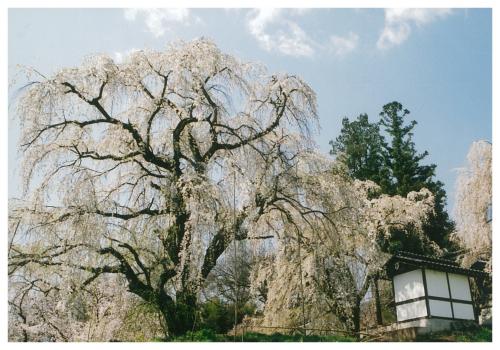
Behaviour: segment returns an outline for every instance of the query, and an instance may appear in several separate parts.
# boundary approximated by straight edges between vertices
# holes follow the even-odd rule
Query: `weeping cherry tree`
[[[297,232],[296,236],[290,234],[279,242],[276,254],[273,259],[265,260],[252,274],[253,291],[256,295],[262,285],[268,286],[261,324],[268,327],[283,326],[299,329],[305,326],[314,329],[329,329],[336,328],[354,336],[359,336],[361,321],[361,304],[374,280],[381,272],[390,255],[383,252],[379,244],[379,236],[390,237],[392,229],[409,230],[424,238],[423,225],[433,211],[434,197],[430,191],[424,188],[417,192],[411,192],[405,197],[380,194],[380,187],[373,182],[352,179],[341,165],[317,154],[314,162],[299,161],[298,169],[300,185],[297,195],[301,201],[321,215],[301,220],[290,220],[286,222],[288,232]],[[437,245],[429,242],[435,249],[439,249]]]
[[[457,195],[455,210],[457,229],[455,235],[468,251],[463,262],[468,267],[478,259],[484,259],[487,263],[487,270],[491,273],[492,266],[491,262],[492,250],[492,220],[491,216],[492,204],[492,144],[486,141],[475,141],[470,148],[467,157],[467,165],[460,170],[456,183]]]
[[[311,88],[298,77],[286,74],[270,75],[260,65],[243,62],[221,51],[210,41],[202,39],[189,42],[177,42],[160,52],[149,50],[134,52],[122,64],[105,55],[91,55],[80,66],[62,69],[49,78],[28,69],[30,83],[23,90],[17,104],[17,114],[22,127],[21,147],[23,197],[10,201],[9,274],[12,286],[18,279],[43,281],[45,290],[51,287],[72,286],[68,293],[84,290],[110,274],[122,278],[126,289],[154,307],[161,316],[166,336],[180,335],[192,329],[200,288],[220,257],[234,240],[262,240],[270,237],[270,227],[283,227],[290,217],[306,217],[315,213],[295,198],[296,175],[291,164],[298,155],[307,153],[312,144],[310,136],[317,123],[316,98]]]

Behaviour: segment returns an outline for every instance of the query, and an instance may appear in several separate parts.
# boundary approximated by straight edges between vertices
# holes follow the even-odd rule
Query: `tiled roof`
[[[397,274],[396,264],[402,264],[420,268],[425,267],[440,271],[452,272],[454,273],[477,277],[486,277],[487,273],[481,270],[464,268],[454,261],[445,259],[422,255],[404,251],[398,251],[392,256],[386,264],[388,274],[393,275]]]

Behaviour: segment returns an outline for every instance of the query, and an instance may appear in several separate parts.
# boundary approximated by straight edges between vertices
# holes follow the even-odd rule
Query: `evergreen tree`
[[[454,225],[445,209],[446,201],[446,194],[442,182],[434,180],[436,164],[422,165],[421,163],[428,155],[428,151],[418,154],[413,141],[413,129],[418,123],[414,120],[405,126],[405,116],[409,115],[410,111],[406,109],[398,102],[392,102],[383,106],[380,122],[392,142],[385,144],[386,165],[389,169],[392,181],[387,194],[406,196],[410,191],[417,191],[424,187],[428,188],[435,196],[434,214],[430,216],[425,226],[425,231],[428,238],[436,243],[442,248],[452,248],[449,236],[454,229]],[[417,248],[414,243],[406,246],[397,233],[393,238],[401,244],[396,248],[409,250]]]
[[[331,149],[330,154],[335,155],[346,165],[350,176],[362,180],[371,180],[380,185],[384,193],[389,187],[389,170],[385,165],[385,158],[384,140],[381,135],[378,123],[370,123],[367,114],[360,114],[357,119],[351,122],[347,117],[343,117],[341,133],[334,141],[330,141]]]
[[[384,128],[391,140],[390,144],[385,144],[385,162],[390,171],[392,181],[388,194],[405,196],[412,191],[417,191],[426,185],[429,180],[434,176],[436,165],[421,165],[420,163],[428,154],[427,150],[419,155],[412,140],[413,135],[412,131],[417,122],[412,120],[408,125],[404,126],[404,117],[410,113],[408,109],[403,109],[402,105],[398,102],[393,102],[383,106],[383,110],[380,114],[381,119],[380,123]]]

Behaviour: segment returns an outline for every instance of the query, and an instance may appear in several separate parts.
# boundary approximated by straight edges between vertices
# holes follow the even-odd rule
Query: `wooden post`
[[[376,316],[377,320],[377,325],[381,326],[382,325],[383,325],[382,313],[381,306],[379,290],[378,285],[378,278],[377,276],[374,280],[373,284],[375,293]]]

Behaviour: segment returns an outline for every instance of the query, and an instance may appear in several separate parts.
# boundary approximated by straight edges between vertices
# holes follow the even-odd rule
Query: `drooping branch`
[[[264,129],[262,131],[258,132],[251,136],[234,143],[219,143],[217,140],[211,144],[210,148],[207,151],[202,157],[202,161],[206,161],[212,158],[215,153],[220,150],[233,150],[244,146],[254,141],[262,138],[269,134],[276,129],[279,124],[284,113],[288,97],[284,94],[283,101],[280,105],[276,104],[275,106],[276,110],[276,114],[273,121]],[[226,128],[231,129],[227,125]]]

